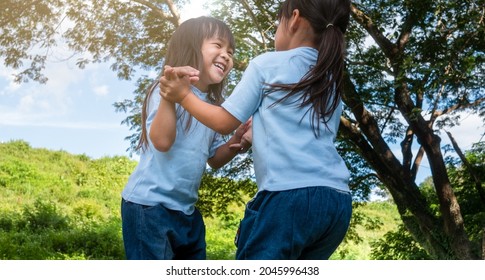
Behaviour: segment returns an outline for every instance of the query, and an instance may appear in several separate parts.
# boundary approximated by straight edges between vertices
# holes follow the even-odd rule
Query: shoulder
[[[274,51],[270,52],[263,53],[253,58],[251,62],[258,65],[267,65],[268,62],[273,63],[277,62],[279,58],[281,58],[285,57],[285,56],[284,52]]]
[[[281,68],[287,57],[280,52],[272,51],[274,52],[267,52],[259,55],[253,58],[250,62],[245,72],[271,72],[275,69]]]
[[[300,58],[304,57],[311,60],[316,60],[318,53],[316,49],[305,47],[282,51],[277,51],[267,52],[259,55],[252,60],[252,63],[257,65],[260,67],[276,66],[287,63],[295,58]]]

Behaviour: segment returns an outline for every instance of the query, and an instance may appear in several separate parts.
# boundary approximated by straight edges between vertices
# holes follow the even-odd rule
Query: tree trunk
[[[414,109],[417,109],[409,97],[406,84],[402,83],[396,87],[395,94],[395,102],[404,117],[416,135],[418,141],[423,147],[427,155],[430,166],[434,184],[440,205],[440,212],[442,216],[446,238],[450,244],[450,248],[453,253],[453,258],[462,259],[477,259],[472,252],[470,242],[464,228],[464,222],[458,202],[450,184],[440,145],[441,139],[428,127],[427,123],[420,114],[416,114]]]
[[[380,179],[386,186],[390,192],[397,206],[402,219],[406,227],[419,243],[432,255],[438,259],[445,259],[450,258],[448,251],[443,243],[444,238],[439,236],[439,232],[444,232],[442,225],[437,218],[432,215],[425,198],[421,194],[416,185],[409,175],[409,170],[405,170],[399,162],[394,156],[391,150],[382,138],[378,128],[377,123],[371,115],[364,107],[347,74],[345,77],[344,101],[351,109],[360,127],[352,126],[351,122],[343,118],[341,120],[341,130],[350,141],[357,147],[361,154],[377,173]]]
[[[416,199],[410,194],[403,191],[409,188],[399,175],[400,171],[389,168],[387,166],[360,132],[352,126],[348,120],[341,118],[341,131],[347,140],[349,139],[360,153],[363,158],[368,162],[376,172],[380,180],[386,187],[389,191],[397,207],[404,225],[418,243],[432,256],[437,259],[445,259],[449,258],[449,253],[441,240],[445,238],[440,237],[439,233],[444,231],[442,226],[436,218],[431,215],[425,203],[419,203],[422,198]],[[408,202],[413,200],[413,204]]]

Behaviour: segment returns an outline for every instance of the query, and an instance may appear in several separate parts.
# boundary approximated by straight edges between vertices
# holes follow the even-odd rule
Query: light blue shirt
[[[189,132],[185,130],[187,117],[183,118],[178,117],[176,139],[169,152],[161,152],[155,149],[148,137],[149,145],[147,149],[141,153],[139,162],[123,191],[122,196],[125,200],[139,204],[153,206],[160,204],[170,209],[181,211],[188,215],[193,213],[195,204],[198,198],[198,190],[202,176],[205,170],[208,158],[213,157],[217,148],[224,143],[221,135],[216,133],[199,122],[191,116],[192,121]],[[146,128],[149,133],[153,119],[158,109],[161,97],[158,92],[154,92],[151,96],[149,101]],[[201,100],[206,100],[206,95],[193,86],[192,90]]]
[[[350,174],[343,160],[339,155],[334,144],[339,125],[342,112],[342,106],[341,102],[329,121],[327,130],[324,124],[320,124],[320,137],[316,138],[310,123],[312,114],[307,112],[308,108],[298,108],[301,102],[293,98],[272,106],[277,101],[287,94],[287,92],[277,91],[265,96],[268,85],[278,83],[289,84],[298,82],[316,62],[318,51],[312,48],[303,47],[286,51],[265,53],[253,59],[247,68],[241,80],[232,93],[222,105],[226,110],[243,123],[253,115],[253,147],[255,172],[258,190],[280,191],[313,186],[325,186],[349,192],[348,181]]]

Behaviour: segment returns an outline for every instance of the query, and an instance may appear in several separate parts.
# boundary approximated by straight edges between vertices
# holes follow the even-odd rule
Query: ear
[[[298,9],[294,9],[292,13],[291,17],[288,22],[288,26],[290,31],[293,32],[295,32],[298,28],[300,24],[300,20],[301,20],[300,14]]]

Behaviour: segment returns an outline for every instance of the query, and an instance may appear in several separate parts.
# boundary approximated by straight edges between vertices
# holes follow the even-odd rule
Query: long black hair
[[[168,44],[167,51],[164,60],[164,65],[177,66],[189,66],[201,70],[203,63],[203,59],[201,49],[204,40],[216,37],[228,40],[230,48],[235,49],[235,40],[231,31],[227,25],[220,20],[210,17],[202,16],[184,21],[174,32]],[[146,149],[148,142],[148,133],[146,127],[147,111],[150,97],[158,86],[159,80],[157,79],[148,90],[144,100],[141,113],[142,129],[139,142],[136,149]],[[220,83],[209,85],[207,95],[208,101],[214,104],[220,105],[223,100],[223,92],[226,82],[226,77]],[[190,127],[192,119],[182,107],[183,112],[178,112],[178,116],[187,117],[186,126],[187,131]]]
[[[316,36],[314,43],[318,48],[318,56],[316,65],[307,72],[298,83],[292,84],[272,84],[270,92],[276,90],[281,90],[288,91],[287,95],[275,103],[279,103],[293,96],[298,96],[301,101],[300,107],[305,107],[311,105],[310,109],[312,112],[311,124],[317,137],[321,121],[326,127],[328,121],[338,106],[342,93],[342,85],[344,66],[344,61],[346,45],[344,36],[350,19],[350,0],[286,0],[282,5],[277,18],[284,24],[288,21],[281,20],[291,18],[293,10],[298,9],[301,17],[305,18],[310,24]]]

